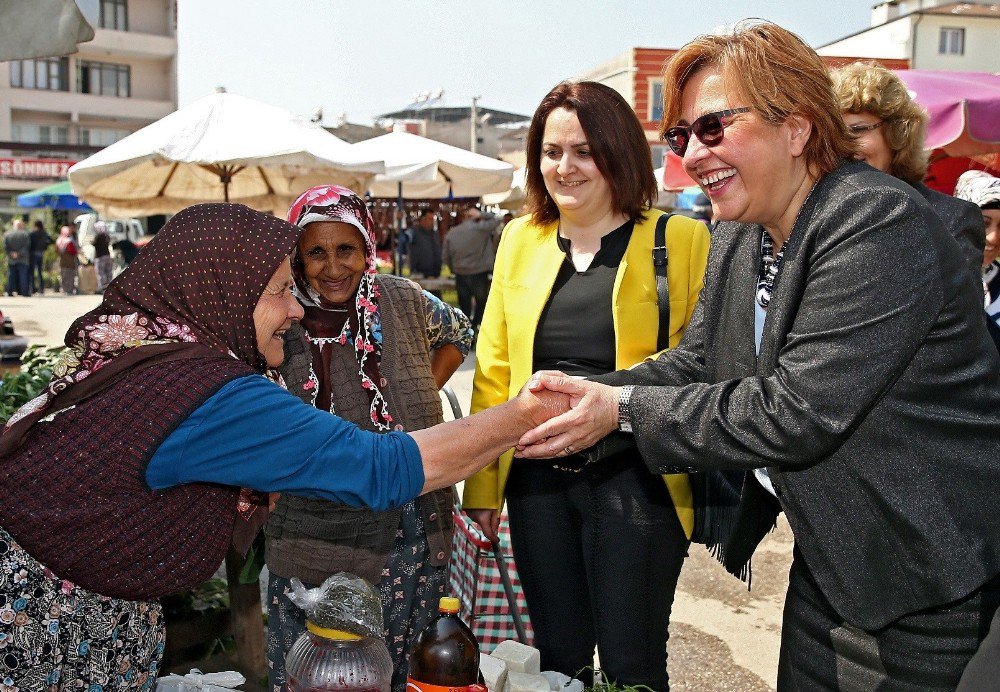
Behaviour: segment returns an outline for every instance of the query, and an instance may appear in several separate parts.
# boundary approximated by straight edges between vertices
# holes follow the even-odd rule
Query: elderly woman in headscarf
[[[985,248],[981,260],[982,276],[984,291],[984,303],[991,335],[1000,349],[1000,262],[997,257],[1000,253],[1000,179],[984,171],[972,170],[962,174],[958,179],[955,192],[956,197],[976,205],[981,211],[985,232]]]
[[[926,200],[946,229],[959,243],[965,263],[973,274],[978,274],[983,252],[984,234],[979,212],[970,203],[932,189],[923,183],[928,167],[928,158],[924,143],[928,116],[926,112],[912,97],[905,83],[893,72],[877,64],[856,62],[831,71],[836,95],[846,123],[858,146],[857,157],[881,171],[897,177],[914,187]]]
[[[18,410],[0,437],[0,494],[0,636],[6,685],[17,688],[148,689],[153,686],[165,640],[159,597],[199,585],[219,567],[231,543],[244,553],[267,514],[266,492],[281,492],[382,509],[405,505],[421,494],[452,486],[513,445],[518,433],[550,416],[566,399],[543,401],[526,393],[510,405],[426,430],[375,434],[302,402],[263,375],[284,361],[284,334],[304,312],[292,293],[293,279],[289,256],[302,229],[239,205],[215,204],[191,207],[177,214],[108,290],[101,305],[75,321],[66,335],[68,350],[45,393]]]
[[[443,421],[439,390],[467,355],[474,334],[465,315],[401,277],[375,273],[375,225],[364,201],[349,189],[324,185],[304,192],[289,209],[288,221],[304,229],[293,257],[294,292],[306,314],[287,334],[286,360],[280,369],[289,390],[314,407],[331,412],[372,432],[423,429]],[[451,549],[453,496],[451,487],[440,489],[393,509],[381,512],[316,498],[282,496],[267,526],[269,679],[274,690],[285,686],[284,658],[305,628],[304,612],[287,599],[290,578],[297,577],[313,587],[335,572],[349,571],[381,586],[386,639],[394,664],[393,690],[402,691],[406,688],[407,658],[415,637],[436,613],[439,597],[445,595]]]

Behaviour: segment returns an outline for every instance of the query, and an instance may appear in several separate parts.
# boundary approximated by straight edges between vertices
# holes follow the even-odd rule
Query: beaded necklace
[[[758,305],[766,310],[770,302],[774,284],[782,262],[784,251],[812,194],[816,187],[814,183],[798,212],[792,226],[792,230],[782,247],[775,256],[774,251],[774,241],[765,229],[761,227],[760,253],[761,259],[758,274],[757,288],[755,297]]]

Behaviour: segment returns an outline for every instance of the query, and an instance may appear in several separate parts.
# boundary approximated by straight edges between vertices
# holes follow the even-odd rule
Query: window
[[[77,71],[77,85],[79,93],[96,94],[121,97],[130,97],[130,66],[88,61],[79,61]]]
[[[939,54],[946,55],[964,55],[965,28],[942,27],[940,31],[939,42]]]
[[[654,122],[659,122],[663,116],[663,83],[662,79],[649,79],[649,121]]]
[[[53,58],[13,61],[9,63],[10,86],[16,88],[20,88],[65,91],[69,91],[68,74],[68,58]]]
[[[14,123],[11,127],[12,140],[18,142],[44,144],[68,144],[68,126],[40,125],[21,123]]]
[[[100,27],[110,29],[124,31],[128,31],[127,0],[100,0],[100,16],[99,23]]]
[[[87,21],[93,26],[101,26],[100,19],[100,0],[76,0],[76,3]]]
[[[127,130],[122,130],[107,128],[80,128],[78,131],[78,144],[92,146],[108,146],[118,141],[132,133]]]
[[[665,157],[668,148],[664,145],[650,144],[652,164],[654,169],[664,166]],[[662,181],[658,181],[658,184],[662,184]]]

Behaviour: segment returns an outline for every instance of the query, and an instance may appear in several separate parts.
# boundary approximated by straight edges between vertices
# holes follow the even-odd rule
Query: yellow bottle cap
[[[305,625],[309,631],[316,635],[327,639],[347,641],[352,640],[359,640],[363,638],[362,636],[341,630],[329,628],[325,628],[317,625],[311,621],[307,620]]]
[[[442,597],[439,602],[439,608],[440,612],[451,613],[458,613],[460,609],[460,602],[458,598],[452,597]]]

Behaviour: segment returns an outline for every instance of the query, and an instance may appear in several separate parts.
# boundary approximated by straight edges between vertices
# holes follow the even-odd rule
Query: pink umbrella
[[[930,117],[925,144],[926,149],[941,149],[949,156],[970,156],[1000,152],[1000,75],[980,72],[959,72],[916,70],[900,70],[896,72],[906,84],[916,101],[929,111]]]

